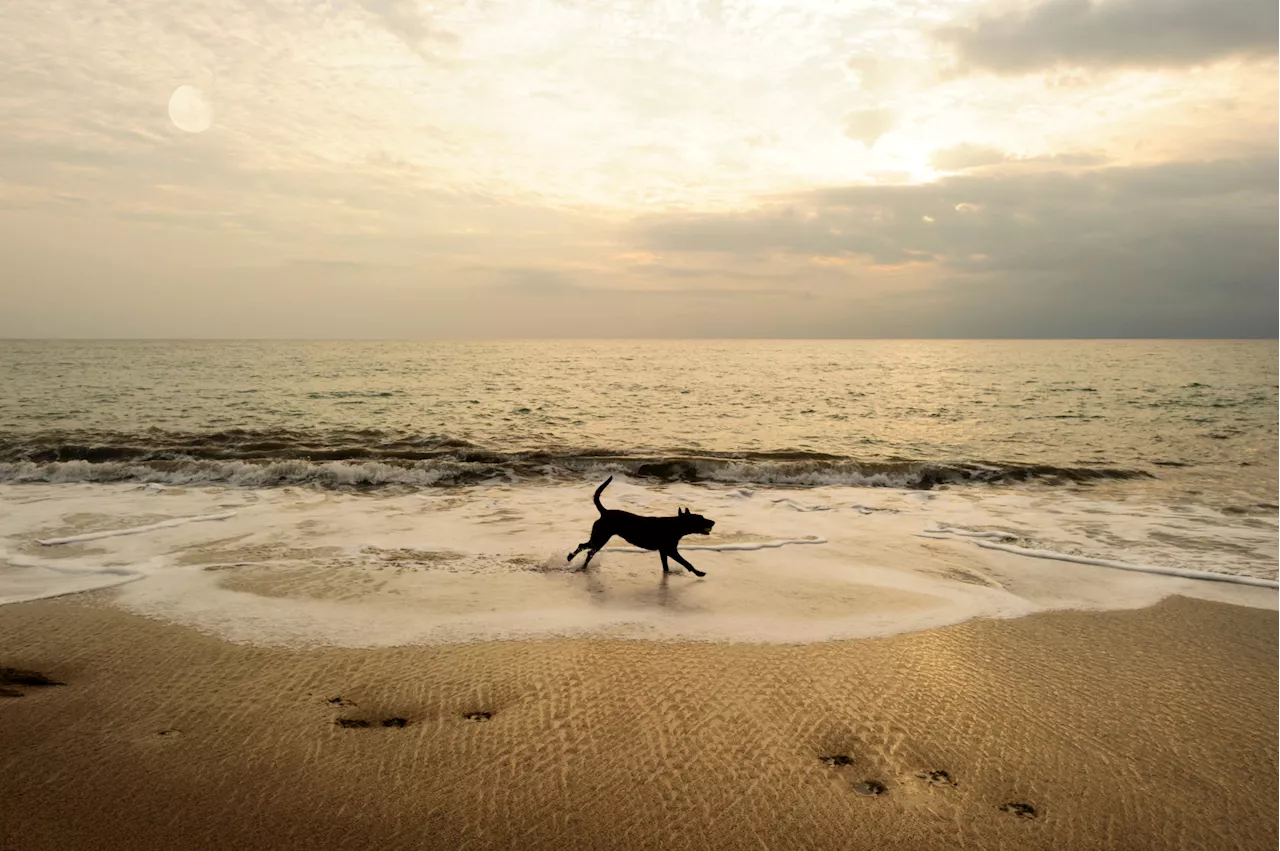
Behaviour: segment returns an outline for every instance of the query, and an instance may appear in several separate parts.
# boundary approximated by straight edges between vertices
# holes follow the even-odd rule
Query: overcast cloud
[[[939,32],[943,39],[956,43],[967,66],[1005,73],[1020,73],[1057,66],[1175,67],[1195,65],[1230,56],[1274,56],[1277,50],[1278,4],[1272,0],[1145,0],[1049,0],[1022,11],[982,15],[967,25],[943,27]]]
[[[572,3],[379,0],[327,4],[242,0],[91,4],[57,0],[12,5],[0,34],[0,291],[0,337],[1111,336],[1276,336],[1276,4],[1120,0],[1104,3],[713,4],[692,0]],[[200,88],[210,108],[208,129],[188,133],[167,109],[179,85]]]
[[[1277,167],[1274,159],[1100,169],[1071,174],[1012,168],[914,186],[828,188],[805,193],[753,213],[651,219],[640,224],[637,236],[652,251],[754,258],[784,257],[844,262],[849,275],[826,294],[832,302],[857,293],[880,267],[918,267],[948,284],[935,289],[918,327],[927,336],[1077,336],[1086,333],[1180,336],[1195,333],[1273,336],[1277,309]]]

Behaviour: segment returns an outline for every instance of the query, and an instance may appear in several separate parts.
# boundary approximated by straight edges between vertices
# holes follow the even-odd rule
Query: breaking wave
[[[1064,466],[964,460],[866,459],[795,450],[767,452],[691,452],[649,453],[558,446],[514,448],[500,451],[447,435],[395,435],[373,430],[312,433],[293,431],[234,430],[186,434],[154,430],[139,434],[89,432],[20,434],[0,434],[0,482],[133,482],[181,485],[218,484],[247,487],[308,486],[323,488],[348,488],[456,486],[499,479],[591,478],[616,473],[668,482],[713,482],[785,486],[841,485],[930,489],[936,485],[1002,484],[1032,481],[1049,485],[1152,477],[1147,471],[1112,467]]]

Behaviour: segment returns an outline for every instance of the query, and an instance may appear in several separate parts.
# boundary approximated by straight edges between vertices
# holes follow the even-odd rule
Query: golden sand
[[[282,650],[241,646],[99,605],[101,594],[0,607],[0,665],[41,671],[65,686],[12,686],[25,696],[0,699],[0,849],[15,849],[664,849],[1274,849],[1277,844],[1277,614],[1178,598],[1135,612],[1044,614],[1011,621],[983,621],[883,639],[800,646],[685,644],[582,640],[510,642],[368,650]],[[882,795],[859,795],[856,783],[883,783]]]

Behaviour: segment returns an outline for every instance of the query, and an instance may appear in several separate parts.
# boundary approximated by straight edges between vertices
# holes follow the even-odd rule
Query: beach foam
[[[764,549],[774,549],[794,545],[816,545],[829,543],[826,539],[818,538],[808,538],[806,539],[789,539],[770,541],[761,541],[748,544],[690,545],[683,545],[679,548],[683,551],[710,551],[721,552],[756,551]],[[643,553],[650,551],[634,547],[605,547],[603,551],[614,552]]]
[[[656,486],[619,477],[604,496],[605,504],[649,514],[672,514],[682,504],[718,521],[713,536],[686,538],[682,548],[708,577],[701,581],[679,570],[664,579],[657,556],[621,546],[606,548],[585,573],[564,559],[597,518],[588,487],[505,483],[404,493],[346,494],[300,488],[192,488],[125,485],[29,485],[0,487],[0,601],[13,602],[125,583],[114,600],[131,611],[179,622],[240,642],[285,645],[381,646],[553,635],[724,641],[807,642],[914,631],[977,617],[1013,617],[1054,608],[1140,608],[1174,593],[1275,609],[1274,517],[1232,524],[1213,510],[1103,501],[1058,492],[1051,498],[1015,491],[921,491],[832,487],[797,490],[680,484]]]
[[[235,516],[235,512],[225,512],[218,514],[184,517],[180,517],[141,526],[105,530],[101,531],[63,537],[40,540],[37,542],[45,546],[51,546],[85,542],[110,537],[138,534],[182,525],[193,522],[224,520]]]
[[[146,575],[146,571],[121,568],[104,568],[100,569],[67,567],[18,559],[9,558],[0,561],[0,605],[61,596],[110,587],[141,579]]]

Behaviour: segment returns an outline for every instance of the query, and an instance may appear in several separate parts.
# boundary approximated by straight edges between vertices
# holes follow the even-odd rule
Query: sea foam
[[[681,548],[708,578],[700,580],[678,569],[664,578],[657,555],[620,546],[606,548],[585,572],[564,559],[597,518],[588,486],[496,482],[459,489],[345,494],[298,488],[143,487],[127,485],[0,485],[0,602],[15,602],[115,585],[114,605],[251,644],[368,646],[581,635],[670,640],[800,642],[867,637],[933,627],[974,617],[1014,617],[1057,608],[1138,608],[1175,594],[1275,608],[1274,525],[1254,518],[1245,526],[1210,510],[1177,510],[1056,493],[1051,500],[1021,491],[948,492],[830,487],[797,490],[680,484],[659,487],[619,476],[604,497],[605,503],[646,514],[673,514],[681,504],[717,521],[713,536],[689,536]]]

